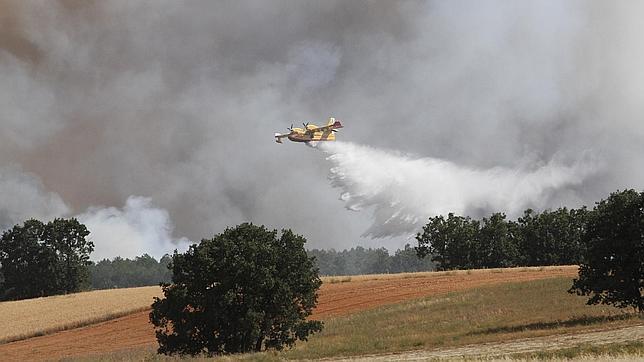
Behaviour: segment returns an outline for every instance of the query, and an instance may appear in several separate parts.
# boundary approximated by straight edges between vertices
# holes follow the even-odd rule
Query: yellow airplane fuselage
[[[335,141],[335,134],[330,130],[324,131],[310,132],[310,130],[318,129],[318,126],[312,124],[308,124],[306,132],[304,128],[292,128],[292,134],[288,135],[288,139],[294,142],[299,142],[322,141]]]
[[[281,138],[287,138],[293,142],[302,142],[335,141],[336,138],[334,133],[339,129],[343,127],[340,121],[332,117],[329,118],[326,126],[320,127],[312,124],[304,123],[304,128],[293,128],[293,124],[289,129],[290,133],[286,134],[275,133],[274,135],[276,143],[282,143]]]

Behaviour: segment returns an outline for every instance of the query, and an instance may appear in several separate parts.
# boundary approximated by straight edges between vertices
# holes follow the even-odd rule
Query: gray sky
[[[294,144],[277,145],[271,135],[304,120],[319,124],[332,115],[346,124],[338,139],[419,158],[440,159],[471,170],[535,169],[555,162],[571,166],[587,155],[595,160],[594,169],[576,181],[552,188],[535,206],[548,207],[588,205],[618,188],[641,188],[644,184],[644,58],[642,2],[567,1],[202,1],[0,1],[0,226],[6,227],[32,216],[41,218],[80,215],[105,227],[105,220],[128,219],[119,237],[127,239],[135,228],[142,237],[130,242],[102,246],[102,256],[135,254],[149,248],[158,253],[180,237],[199,240],[245,220],[278,228],[289,227],[309,238],[309,247],[342,248],[356,245],[400,247],[405,237],[373,240],[359,237],[379,220],[368,209],[358,212],[346,210],[338,188],[332,188],[328,178],[332,164],[321,151]],[[427,179],[426,188],[437,187],[436,180]],[[529,196],[522,205],[536,204]]]

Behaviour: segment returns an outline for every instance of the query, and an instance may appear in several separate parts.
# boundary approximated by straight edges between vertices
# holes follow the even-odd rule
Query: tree
[[[393,273],[416,272],[429,271],[434,270],[434,265],[429,258],[419,258],[415,249],[409,244],[405,244],[404,248],[396,250],[395,254],[391,259],[391,268]]]
[[[172,284],[162,284],[164,298],[155,298],[149,318],[156,328],[156,335],[159,345],[159,353],[168,354],[193,355],[204,353],[210,355],[274,349],[280,350],[293,345],[298,340],[307,340],[308,336],[323,329],[321,321],[307,320],[317,302],[317,291],[322,284],[312,258],[308,257],[304,248],[305,239],[289,230],[283,230],[279,238],[276,230],[270,231],[264,227],[245,223],[191,246],[184,254],[175,252],[172,258]]]
[[[476,249],[476,259],[481,261],[483,267],[490,268],[500,268],[509,267],[517,265],[518,249],[513,236],[516,224],[507,222],[505,213],[494,213],[488,218],[482,218],[478,239],[478,249]]]
[[[17,225],[3,233],[0,243],[0,262],[2,266],[3,280],[0,296],[2,300],[16,300],[41,296],[49,292],[49,284],[45,282],[48,278],[46,271],[39,267],[39,256],[42,250],[40,243],[44,227],[42,222],[33,219],[27,221],[21,226]]]
[[[112,260],[104,259],[90,266],[91,286],[94,289],[120,288],[159,285],[159,283],[171,281],[171,273],[168,267],[171,261],[171,257],[166,254],[158,262],[146,253],[133,259],[124,259],[120,257],[116,257]]]
[[[89,260],[90,253],[94,250],[94,243],[86,239],[89,233],[85,225],[81,224],[77,219],[57,219],[46,224],[42,238],[45,246],[50,250],[51,262],[54,266],[55,286],[57,293],[62,293],[77,292],[89,285],[89,274],[88,267],[91,263]]]
[[[436,268],[440,270],[459,269],[464,269],[480,267],[479,261],[473,254],[478,248],[478,244],[479,222],[468,217],[457,216],[450,212],[446,220],[442,215],[430,218],[429,223],[424,226],[422,234],[417,234],[418,246],[416,249],[418,256],[422,258],[430,254],[433,262],[440,263]]]
[[[520,261],[523,266],[551,265],[578,264],[582,262],[582,258],[585,253],[585,245],[582,241],[582,236],[585,230],[586,216],[588,212],[585,207],[578,209],[568,209],[564,207],[553,211],[546,210],[539,214],[530,209],[526,210],[518,220],[517,244],[520,250]]]
[[[327,250],[317,249],[313,249],[306,252],[308,255],[315,258],[316,264],[319,270],[320,275],[345,275],[348,273],[346,269],[347,265],[345,254],[339,253],[334,249]]]
[[[578,279],[575,279],[569,292],[581,295],[591,295],[587,304],[602,304],[613,305],[620,308],[631,307],[644,312],[644,300],[643,296],[644,288],[644,193],[639,193],[631,189],[613,193],[605,200],[598,202],[593,211],[589,213],[584,238],[588,249],[585,262],[580,266]]]
[[[46,224],[34,219],[25,222],[22,226],[18,225],[3,233],[0,243],[0,265],[2,265],[2,284],[0,284],[0,299],[7,300],[14,300],[60,294],[79,291],[86,285],[88,278],[89,255],[93,250],[93,243],[86,239],[89,233],[85,226],[80,223],[75,219],[57,219]]]
[[[388,250],[383,247],[374,250],[368,254],[369,256],[366,263],[366,269],[364,274],[383,274],[390,273],[391,269],[391,262]]]

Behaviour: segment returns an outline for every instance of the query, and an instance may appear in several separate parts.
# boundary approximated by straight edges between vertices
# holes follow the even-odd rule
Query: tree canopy
[[[591,295],[587,304],[610,304],[621,308],[630,306],[643,313],[644,309],[644,193],[639,193],[634,190],[626,190],[613,193],[605,200],[598,202],[593,211],[589,213],[584,240],[588,248],[587,259],[580,267],[579,278],[574,280],[573,285],[569,292],[581,295]]]
[[[422,259],[417,257],[415,249],[407,243],[402,249],[398,249],[391,255],[387,249],[383,247],[375,249],[358,246],[340,251],[333,249],[326,250],[320,249],[313,249],[308,251],[309,256],[315,257],[315,261],[321,275],[331,275],[335,276],[346,275],[376,274],[410,272],[430,271],[434,269],[434,263],[428,259]]]
[[[279,350],[292,345],[298,340],[307,340],[308,336],[323,329],[321,321],[307,320],[317,302],[317,291],[321,284],[313,258],[308,257],[304,248],[305,239],[289,230],[283,230],[281,235],[262,226],[244,223],[191,246],[185,253],[174,253],[172,260],[172,283],[162,285],[164,297],[155,299],[149,318],[155,327],[160,353],[168,354],[193,355],[204,353],[210,355],[274,349]]]
[[[31,219],[4,232],[0,241],[0,300],[15,300],[53,295],[79,291],[87,285],[88,277],[89,254],[93,251],[94,244],[86,238],[90,234],[86,227],[75,219],[56,219],[45,224],[37,220]]]
[[[417,234],[418,245],[416,249],[418,256],[423,257],[430,255],[433,261],[437,263],[437,269],[445,270],[452,269],[493,268],[521,266],[579,264],[583,259],[586,246],[582,240],[588,212],[585,208],[575,209],[560,208],[556,210],[546,210],[540,213],[529,209],[516,221],[506,219],[506,214],[496,213],[478,220],[449,213],[447,217],[441,215],[430,218],[428,223],[423,228],[423,232]]]
[[[171,282],[171,272],[168,267],[172,259],[169,255],[165,255],[158,261],[148,254],[144,254],[133,259],[116,257],[111,260],[105,259],[89,266],[91,289],[99,289],[122,288],[158,285],[163,282]]]

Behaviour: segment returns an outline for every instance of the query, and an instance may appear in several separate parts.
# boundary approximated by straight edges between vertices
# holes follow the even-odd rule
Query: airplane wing
[[[309,130],[311,132],[319,132],[332,131],[336,129],[343,128],[343,127],[340,121],[333,118],[330,118],[328,123],[326,126],[314,128]]]
[[[277,143],[282,143],[282,138],[285,138],[292,134],[293,132],[286,134],[275,133],[274,137],[275,137]]]

